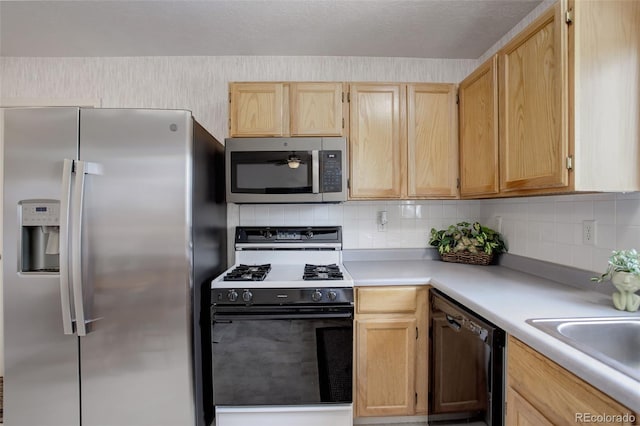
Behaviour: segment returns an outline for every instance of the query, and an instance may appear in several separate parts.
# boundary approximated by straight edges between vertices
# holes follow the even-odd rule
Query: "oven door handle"
[[[314,313],[293,313],[289,314],[283,313],[269,313],[259,314],[239,313],[213,314],[213,322],[227,322],[237,320],[301,320],[324,319],[349,319],[353,318],[353,314],[349,312],[339,313],[325,313],[318,312]]]

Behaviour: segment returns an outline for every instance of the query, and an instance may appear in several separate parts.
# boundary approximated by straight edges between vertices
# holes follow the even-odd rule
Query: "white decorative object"
[[[635,294],[636,291],[640,289],[640,276],[627,272],[615,272],[612,276],[611,281],[618,290],[619,291],[612,294],[612,297],[615,308],[619,310],[625,310],[631,312],[636,312],[640,307],[640,296]]]

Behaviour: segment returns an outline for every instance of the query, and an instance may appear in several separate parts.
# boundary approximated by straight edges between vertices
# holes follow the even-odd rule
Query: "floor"
[[[458,423],[445,423],[438,422],[432,426],[486,426],[486,424],[482,422],[474,422],[470,423],[466,422]],[[414,423],[408,423],[404,422],[402,423],[393,423],[375,424],[375,426],[427,426],[427,423],[423,422]],[[3,422],[3,377],[0,377],[0,424],[4,423]]]
[[[463,422],[451,423],[437,422],[435,423],[430,423],[429,426],[488,426],[483,422]],[[423,422],[411,422],[409,423],[405,422],[400,423],[380,423],[368,425],[365,426],[427,426],[427,423]]]

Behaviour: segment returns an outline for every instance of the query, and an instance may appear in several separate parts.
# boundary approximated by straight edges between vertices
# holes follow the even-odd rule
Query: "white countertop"
[[[395,285],[413,285],[430,284],[538,351],[636,412],[640,412],[640,382],[618,371],[526,323],[527,319],[538,318],[640,316],[638,312],[634,313],[619,311],[614,308],[610,296],[587,289],[578,289],[500,266],[476,266],[429,260],[393,260],[389,261],[345,261],[344,265],[353,277],[356,286]]]

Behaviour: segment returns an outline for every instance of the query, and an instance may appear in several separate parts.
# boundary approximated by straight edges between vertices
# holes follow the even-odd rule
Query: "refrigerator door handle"
[[[71,230],[71,247],[72,251],[71,258],[72,280],[76,318],[76,327],[78,336],[86,336],[88,329],[87,325],[93,321],[87,319],[87,313],[85,307],[84,291],[85,287],[83,282],[82,269],[82,225],[84,202],[85,174],[91,174],[98,175],[102,174],[102,168],[100,164],[81,161],[75,161],[74,193],[73,198]]]
[[[59,261],[60,285],[62,316],[63,331],[65,335],[70,335],[74,334],[74,321],[72,315],[70,297],[70,282],[69,259],[69,220],[71,196],[71,185],[74,160],[70,159],[64,159],[63,168],[60,207],[59,251]]]

